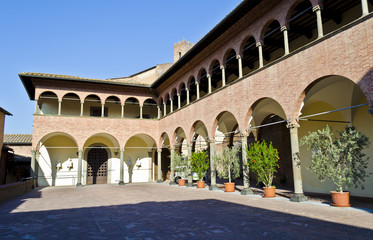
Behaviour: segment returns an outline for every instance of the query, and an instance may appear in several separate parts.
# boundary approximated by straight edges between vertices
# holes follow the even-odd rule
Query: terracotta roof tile
[[[5,145],[8,144],[31,144],[32,142],[32,134],[4,134],[3,144]]]

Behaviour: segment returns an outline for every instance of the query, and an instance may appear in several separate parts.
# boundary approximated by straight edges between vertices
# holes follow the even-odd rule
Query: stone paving
[[[0,205],[0,239],[183,239],[373,239],[373,211],[353,208],[337,208],[313,202],[301,203],[294,203],[285,198],[264,199],[259,196],[243,196],[238,193],[225,193],[220,191],[172,186],[165,184],[146,183],[142,184],[128,184],[124,186],[112,185],[94,185],[81,188],[69,187],[56,187],[42,188],[25,194],[17,198]]]

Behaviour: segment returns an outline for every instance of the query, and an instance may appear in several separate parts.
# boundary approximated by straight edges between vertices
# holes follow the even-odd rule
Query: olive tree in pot
[[[175,181],[177,181],[179,186],[185,186],[185,180],[188,175],[190,167],[189,163],[181,154],[177,153],[174,156],[172,163],[176,173],[175,176]]]
[[[220,154],[216,154],[215,158],[216,168],[219,178],[228,178],[229,182],[228,183],[224,183],[225,187],[225,192],[234,192],[235,190],[235,183],[231,181],[231,180],[236,178],[240,176],[240,172],[241,168],[239,155],[241,145],[236,145],[231,148],[227,147],[226,146]]]
[[[268,144],[263,140],[262,142],[258,141],[252,144],[248,145],[246,149],[248,161],[247,164],[252,172],[254,172],[257,176],[258,183],[261,182],[265,185],[264,189],[264,193],[263,197],[268,198],[275,197],[275,186],[272,185],[274,175],[277,171],[276,168],[279,168],[278,162],[279,158],[277,149],[273,148],[272,143]]]
[[[197,186],[197,188],[202,188],[206,187],[204,185],[203,177],[206,171],[209,167],[209,160],[206,153],[199,150],[195,152],[190,156],[190,161],[192,169],[192,171],[196,173],[198,177]]]
[[[362,151],[370,145],[368,138],[353,127],[347,127],[341,132],[339,132],[339,137],[333,138],[331,127],[327,126],[325,128],[314,132],[309,132],[309,134],[301,139],[301,145],[307,145],[307,148],[312,151],[311,158],[312,162],[309,168],[316,176],[322,182],[328,179],[332,180],[337,187],[336,191],[331,191],[333,206],[342,207],[350,207],[349,198],[350,192],[345,192],[342,190],[353,187],[357,188],[359,187],[364,188],[363,183],[369,174],[366,171],[369,157],[366,156]]]

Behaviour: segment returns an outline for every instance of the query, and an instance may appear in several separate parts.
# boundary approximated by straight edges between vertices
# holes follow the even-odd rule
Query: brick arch
[[[193,136],[195,131],[195,128],[199,122],[200,123],[203,124],[204,129],[205,127],[206,133],[206,137],[209,137],[210,135],[208,131],[208,128],[207,128],[205,123],[204,122],[200,120],[196,120],[192,125],[189,132],[189,136],[187,136],[188,140],[188,142],[191,142],[193,140]]]
[[[190,91],[189,87],[191,83],[191,82],[193,78],[196,82],[197,81],[195,76],[194,75],[190,75],[188,78],[187,83],[187,85],[186,85]]]
[[[170,95],[170,97],[173,97],[176,91],[177,94],[178,92],[176,87],[172,89]]]
[[[61,99],[62,101],[64,97],[68,94],[73,94],[79,97],[80,102],[82,102],[83,101],[80,95],[74,92],[70,91],[65,93],[64,94]]]
[[[244,125],[243,125],[241,130],[244,130],[249,128],[250,120],[252,116],[253,111],[257,105],[261,102],[266,99],[269,99],[273,101],[278,104],[281,108],[285,117],[285,120],[288,119],[288,116],[284,108],[281,104],[279,100],[273,97],[269,97],[263,96],[253,102],[248,110],[246,115],[245,118]],[[256,125],[260,125],[260,123],[256,123]]]
[[[312,1],[310,0],[297,0],[289,2],[288,8],[286,10],[285,22],[284,26],[285,25],[288,27],[289,22],[291,15],[296,7],[301,3],[304,2],[308,2],[311,6],[312,7],[314,6]],[[316,14],[314,17],[316,18]]]
[[[250,34],[251,35],[247,35],[239,42],[241,42],[239,47],[238,56],[239,54],[242,58],[243,57],[243,53],[245,44],[248,39],[253,38],[254,38],[255,43],[259,42],[257,41],[259,40],[255,38],[254,35]]]
[[[136,99],[139,104],[140,104],[140,101],[138,97],[132,96],[127,96],[124,100],[124,104],[128,99],[132,98]]]
[[[114,144],[112,145],[119,147],[117,148],[122,148],[121,143],[120,145],[120,141],[118,141],[118,138],[109,133],[101,132],[100,133],[96,133],[86,138],[82,146],[84,146],[87,142],[90,139],[94,137],[99,136],[106,138]]]
[[[300,117],[299,116],[299,112],[303,102],[306,97],[306,93],[317,83],[321,81],[327,81],[327,78],[332,77],[339,77],[344,79],[342,80],[347,80],[352,82],[356,85],[357,85],[364,95],[368,103],[372,100],[371,99],[373,92],[369,92],[369,88],[368,88],[363,85],[359,84],[361,82],[358,82],[354,81],[349,78],[342,75],[326,75],[313,80],[313,81],[307,83],[307,86],[302,86],[305,88],[299,92],[298,93],[298,97],[293,106],[291,118],[292,123],[296,123],[296,118]],[[371,81],[373,78],[373,74],[371,73],[372,75],[370,79]],[[372,71],[370,72],[373,72],[373,68]]]
[[[77,148],[78,148],[82,147],[78,144],[78,142],[75,137],[74,137],[70,134],[65,132],[59,131],[55,131],[57,132],[52,132],[45,135],[39,138],[35,138],[33,135],[32,144],[33,148],[35,148],[39,151],[40,143],[45,141],[50,138],[56,136],[64,136],[69,138],[74,141],[75,145],[76,143]]]
[[[197,78],[196,80],[195,78],[196,82],[200,83],[200,78],[202,74],[203,71],[207,72],[205,73],[208,74],[207,69],[205,67],[201,67],[199,71],[198,70]]]
[[[167,132],[163,132],[160,136],[159,138],[158,147],[159,148],[163,147],[164,144],[163,143],[164,139],[167,139],[164,137],[167,137],[168,138],[170,143],[170,147],[174,146],[173,145],[170,138],[168,133]]]
[[[56,95],[58,101],[62,100],[62,96],[61,98],[55,91],[51,90],[45,90],[41,91],[36,97],[35,95],[35,99],[39,100],[40,96],[45,93],[49,93],[48,92],[52,93]]]
[[[185,139],[187,139],[187,136],[183,128],[181,127],[177,127],[173,133],[172,138],[171,145],[174,146],[175,146],[176,142],[176,137],[178,136],[177,132],[180,130],[182,130],[185,135]]]
[[[145,101],[149,100],[153,100],[157,105],[157,102],[158,100],[152,97],[147,97],[149,98],[145,98],[140,102],[141,106],[144,106]]]
[[[170,96],[171,95],[167,92],[166,92],[163,98],[163,102],[166,103],[167,103],[168,100]]]
[[[231,114],[234,118],[236,122],[237,127],[238,129],[240,128],[238,120],[236,116],[231,112],[226,110],[227,111],[223,111],[219,113],[215,119],[211,129],[211,136],[212,138],[216,136],[215,135],[216,129],[221,117],[225,114],[227,113]]]
[[[270,24],[271,24],[275,21],[277,21],[279,24],[281,28],[282,25],[280,20],[276,18],[272,18],[268,20],[258,29],[260,29],[259,40],[259,42],[263,43],[264,41],[264,35],[266,31]]]
[[[181,94],[182,88],[183,84],[186,89],[187,87],[187,85],[185,81],[181,81],[177,88],[177,91],[180,95]]]
[[[210,63],[207,69],[208,71],[207,72],[208,74],[212,72],[214,64],[216,61],[220,64],[218,65],[221,66],[222,65],[221,61],[217,58],[214,58]]]
[[[103,97],[98,94],[92,93],[85,93],[87,94],[83,95],[85,97],[81,99],[84,99],[84,102],[86,98],[91,95],[96,96],[100,99],[100,102],[101,104],[105,102],[103,102]]]
[[[221,64],[221,65],[225,66],[225,61],[226,63],[229,54],[232,50],[234,51],[236,56],[237,56],[237,50],[233,48],[229,47],[231,48],[228,48],[224,51],[223,60]]]
[[[154,143],[155,147],[157,147],[157,143],[152,136],[146,133],[136,133],[132,134],[133,135],[127,137],[124,143],[123,148],[125,148],[125,147],[131,138],[136,137],[142,138],[140,137],[138,137],[142,135],[147,137],[151,139]]]
[[[107,99],[111,97],[115,97],[119,99],[120,103],[123,104],[122,101],[122,100],[119,96],[113,95],[109,95],[105,97],[104,102],[105,104],[107,100]]]

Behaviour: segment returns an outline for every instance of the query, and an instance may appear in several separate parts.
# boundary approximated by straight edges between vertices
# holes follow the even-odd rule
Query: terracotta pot
[[[343,192],[331,191],[332,201],[333,201],[332,205],[336,207],[350,207],[351,205],[350,203],[349,205],[350,193],[351,192]]]
[[[225,187],[225,192],[235,192],[235,183],[224,183]]]
[[[203,181],[197,181],[197,188],[205,188],[205,182]]]
[[[178,181],[178,185],[181,186],[185,186],[185,179],[179,179]]]
[[[276,187],[263,187],[264,191],[263,197],[266,198],[272,198],[276,197],[275,192]]]

